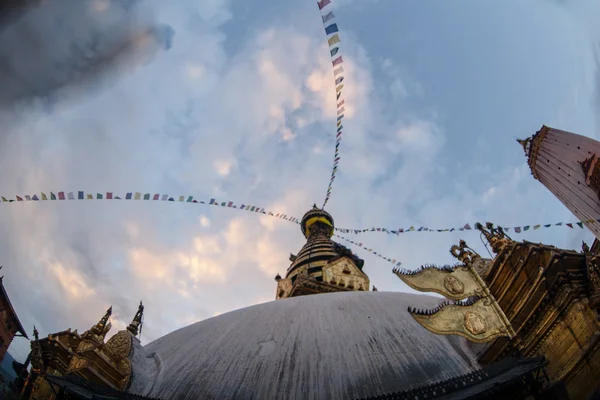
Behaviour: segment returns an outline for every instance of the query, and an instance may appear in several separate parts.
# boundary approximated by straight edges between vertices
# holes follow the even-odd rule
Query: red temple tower
[[[0,361],[2,361],[13,338],[19,334],[23,337],[27,338],[27,335],[17,316],[17,315],[10,301],[3,284],[3,277],[0,277],[0,357]]]
[[[548,127],[543,125],[540,130],[530,138],[523,140],[518,140],[524,148],[532,174],[535,179],[539,181],[549,190],[581,221],[592,231],[596,238],[600,238],[600,163],[598,159],[600,152],[600,142],[584,136]]]

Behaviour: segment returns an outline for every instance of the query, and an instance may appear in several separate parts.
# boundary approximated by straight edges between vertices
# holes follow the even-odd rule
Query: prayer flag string
[[[179,202],[203,204],[237,209],[271,216],[299,224],[301,219],[284,214],[268,211],[259,206],[242,204],[238,206],[232,201],[218,201],[213,198],[207,201],[194,199],[194,196],[171,196],[167,194],[156,194],[136,192],[127,192],[124,196],[111,192],[93,194],[82,191],[72,192],[54,192],[29,195],[17,196],[13,199],[0,196],[0,204],[17,202],[67,200],[143,200]],[[336,232],[341,233],[357,234],[369,232],[380,232],[393,235],[399,235],[403,233],[418,232],[447,232],[476,230],[468,223],[458,228],[435,229],[422,226],[418,227],[412,226],[408,228],[389,229],[385,228],[350,229],[344,228],[334,228]],[[573,229],[577,226],[582,229],[585,223],[600,223],[600,218],[583,221],[550,223],[545,224],[525,225],[511,227],[507,226],[501,226],[505,232],[521,233],[546,228],[563,226]]]
[[[322,209],[324,209],[330,197],[333,183],[335,179],[340,158],[339,151],[339,147],[341,142],[343,127],[342,122],[344,117],[345,107],[345,101],[343,95],[344,79],[343,58],[340,52],[340,44],[339,29],[337,23],[335,23],[335,16],[328,6],[331,2],[330,0],[322,0],[316,2],[320,11],[326,35],[329,48],[335,82],[336,104],[336,142],[332,170],[330,179]]]
[[[335,236],[344,240],[358,247],[362,248],[362,249],[371,253],[395,265],[396,266],[400,266],[402,263],[398,260],[387,257],[375,251],[371,248],[369,248],[365,246],[363,246],[363,243],[356,242],[339,235],[335,234],[334,236]]]
[[[242,204],[238,206],[232,201],[218,201],[212,197],[209,201],[194,199],[194,196],[171,196],[167,194],[132,192],[128,192],[123,196],[114,192],[98,193],[87,193],[83,191],[71,192],[60,191],[55,193],[50,191],[49,195],[44,193],[20,196],[15,196],[15,199],[9,199],[0,195],[0,204],[18,202],[57,201],[86,200],[128,200],[177,202],[215,206],[237,209],[270,216],[288,221],[296,224],[300,224],[300,219],[281,213],[276,213],[266,210],[259,206]],[[338,235],[334,235],[398,266],[401,264],[394,259],[388,258],[370,248],[363,247],[362,243],[358,243]]]
[[[477,230],[471,227],[468,223],[461,227],[457,228],[434,229],[422,226],[418,227],[412,226],[408,228],[389,229],[385,228],[352,229],[342,228],[335,228],[336,232],[345,233],[358,234],[368,232],[380,232],[395,235],[412,232],[445,232]],[[506,226],[502,226],[502,228],[505,232],[522,233],[537,230],[541,228],[547,228],[559,226],[564,226],[573,229],[577,226],[582,229],[583,229],[585,223],[589,223],[600,222],[600,219],[592,220],[571,222],[568,223],[564,222],[541,224],[516,226],[512,227]]]

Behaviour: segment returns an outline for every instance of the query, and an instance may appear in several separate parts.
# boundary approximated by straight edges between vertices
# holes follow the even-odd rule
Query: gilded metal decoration
[[[455,294],[460,294],[464,293],[464,285],[461,280],[456,277],[452,275],[447,275],[444,279],[444,287],[451,293],[457,295]]]
[[[137,311],[132,321],[127,328],[127,332],[128,330],[133,336],[137,336],[141,331],[141,326],[143,317],[144,307],[141,300]]]
[[[516,336],[510,322],[476,269],[476,265],[487,275],[491,261],[486,262],[461,239],[458,245],[452,246],[450,253],[464,265],[439,268],[431,266],[425,267],[418,271],[392,270],[396,275],[415,290],[434,292],[441,294],[447,298],[456,301],[470,299],[467,303],[445,303],[433,310],[422,310],[408,309],[412,316],[424,327],[434,333],[446,335],[460,335],[473,342],[482,343],[488,342],[499,336],[507,336],[511,338]]]
[[[465,304],[459,303],[444,303],[432,310],[417,310],[409,307],[409,314],[422,326],[433,333],[443,335],[458,335],[476,343],[487,343],[501,336],[514,337],[514,333],[502,311],[489,298],[481,298]]]
[[[425,266],[416,271],[411,271],[396,269],[392,270],[400,279],[413,289],[424,292],[434,292],[440,294],[449,299],[456,300],[462,300],[468,297],[481,295],[479,284],[473,275],[474,272],[466,266],[445,267]]]
[[[87,360],[83,359],[76,355],[75,354],[72,358],[68,368],[68,373],[71,373],[75,371],[83,368],[87,366],[88,364]]]
[[[475,223],[475,229],[480,230],[486,238],[492,249],[496,254],[500,253],[508,244],[514,243],[510,237],[504,232],[503,228],[499,226],[495,228],[492,223],[486,222],[485,229],[481,223]]]
[[[131,350],[132,344],[132,338],[131,334],[127,331],[120,331],[110,339],[108,341],[104,346],[104,350],[110,352],[115,360],[121,360],[128,357]]]
[[[466,329],[474,335],[478,335],[486,332],[487,329],[485,321],[480,315],[471,311],[465,312],[464,322]]]

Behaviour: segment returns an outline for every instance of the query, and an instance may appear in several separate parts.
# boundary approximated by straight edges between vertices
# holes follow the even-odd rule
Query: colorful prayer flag
[[[95,198],[99,199],[103,199],[103,195],[99,193],[97,193],[97,197]]]
[[[73,200],[75,199],[74,194],[73,192],[69,192],[67,195],[67,197],[69,200]]]
[[[41,193],[41,196],[42,200],[48,200],[47,196],[45,195],[47,194]]]
[[[336,76],[344,72],[344,71],[343,67],[340,67],[334,70],[334,76]]]
[[[88,194],[87,193],[86,198],[89,200],[93,199],[93,195],[92,194]]]
[[[338,57],[332,61],[332,65],[335,66],[340,64],[343,63],[343,59],[342,56],[340,56]]]
[[[140,200],[141,198],[141,193],[139,192],[135,192],[134,197],[135,200]]]
[[[338,52],[339,51],[339,47],[336,47],[331,50],[330,51],[330,55],[331,57],[335,56]]]
[[[339,31],[339,30],[336,23],[333,23],[325,28],[326,34],[327,35],[331,35]]]
[[[20,196],[16,196],[17,201],[23,201],[23,200]]]
[[[334,45],[335,44],[340,42],[340,39],[338,34],[335,34],[328,39],[328,43],[330,47]]]
[[[323,16],[322,15],[322,20],[324,24],[328,21],[335,17],[332,11],[330,11],[330,12]]]
[[[187,200],[187,202],[192,202],[193,200],[193,196],[189,196]]]
[[[153,200],[157,201],[158,199],[159,201],[160,196],[159,194],[155,194],[153,197]]]
[[[107,192],[106,195],[106,199],[113,199],[113,193],[111,192]]]
[[[130,200],[132,197],[132,193],[130,192],[131,193],[126,193],[126,197],[125,198],[126,200]]]
[[[82,191],[78,191],[78,199],[84,199],[85,195],[84,197],[84,192]]]
[[[323,9],[323,8],[331,3],[331,0],[319,0],[321,1],[317,1],[317,2],[319,9],[319,10]]]

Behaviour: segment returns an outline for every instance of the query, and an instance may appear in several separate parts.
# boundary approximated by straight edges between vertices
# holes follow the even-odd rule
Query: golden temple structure
[[[483,259],[462,241],[459,246],[453,246],[451,252],[459,261],[458,265],[444,268],[426,267],[418,271],[393,271],[405,282],[414,289],[439,293],[456,302],[443,304],[432,310],[408,309],[412,316],[426,329],[437,334],[462,336],[473,342],[483,343],[477,352],[478,361],[483,365],[489,365],[508,356],[532,357],[544,356],[547,361],[546,371],[556,390],[568,392],[570,399],[588,399],[593,392],[600,390],[600,245],[597,240],[591,250],[585,243],[581,252],[563,250],[552,246],[510,239],[501,228],[488,223],[485,228],[480,224],[476,227],[484,234],[495,255],[491,260]]]
[[[368,277],[362,270],[364,261],[356,256],[347,248],[330,240],[334,232],[334,221],[330,214],[314,205],[303,217],[301,221],[301,230],[307,241],[297,255],[290,255],[291,264],[284,279],[278,274],[275,278],[277,285],[276,300],[280,299],[311,294],[345,291],[368,291],[370,283]]]
[[[31,342],[31,353],[26,363],[31,362],[31,372],[27,374],[26,365],[18,371],[27,375],[23,381],[21,392],[24,399],[46,400],[57,399],[61,391],[52,381],[58,377],[70,376],[120,392],[125,391],[129,385],[131,376],[131,362],[130,358],[134,342],[139,340],[137,336],[141,327],[144,306],[140,303],[138,310],[130,325],[124,330],[118,332],[107,341],[104,340],[112,325],[109,321],[112,312],[111,306],[98,323],[82,334],[70,329],[52,334],[40,339],[38,331],[34,328],[35,340]]]

